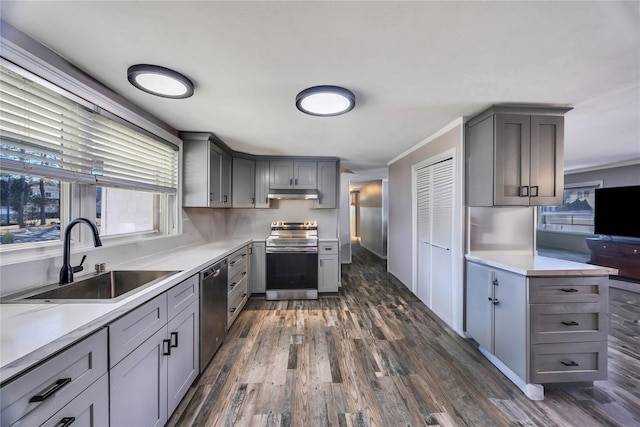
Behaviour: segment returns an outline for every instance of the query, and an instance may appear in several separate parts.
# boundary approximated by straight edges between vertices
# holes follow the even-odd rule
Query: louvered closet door
[[[417,296],[423,303],[429,307],[431,306],[431,269],[432,246],[430,245],[431,239],[431,228],[433,212],[432,187],[432,182],[433,168],[430,166],[417,170],[417,188],[418,230],[418,273]]]
[[[441,162],[433,164],[419,170],[417,176],[418,223],[419,245],[418,288],[418,297],[441,318],[450,325],[452,318],[452,262],[451,255],[452,233],[453,193],[453,159],[448,159]]]

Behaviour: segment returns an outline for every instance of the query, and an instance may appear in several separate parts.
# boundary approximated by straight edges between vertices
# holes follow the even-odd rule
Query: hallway
[[[640,294],[611,288],[611,323],[609,361],[609,381],[597,381],[594,387],[547,390],[545,401],[531,402],[476,350],[472,342],[459,336],[435,317],[411,292],[386,273],[385,261],[354,245],[352,265],[343,266],[342,285],[339,296],[310,301],[266,301],[261,298],[252,298],[229,331],[226,341],[167,424],[173,426],[418,426],[426,425],[461,426],[467,425],[484,426],[542,425],[547,426],[640,426],[640,357],[637,350],[640,337]]]

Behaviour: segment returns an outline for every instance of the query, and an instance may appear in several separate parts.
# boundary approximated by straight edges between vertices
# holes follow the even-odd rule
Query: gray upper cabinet
[[[317,189],[317,162],[313,161],[274,160],[270,161],[270,189]]]
[[[255,208],[269,208],[270,205],[268,197],[269,189],[269,184],[270,162],[267,160],[255,160]]]
[[[318,199],[315,206],[317,208],[327,208],[332,209],[337,207],[338,185],[338,172],[337,174],[338,165],[338,161],[319,161],[317,164],[317,181]]]
[[[210,133],[184,132],[180,135],[184,142],[183,151],[184,155],[183,194],[183,207],[212,207],[221,208],[231,207],[231,183],[232,159],[230,155],[217,144],[217,138]]]
[[[493,107],[468,121],[465,141],[467,169],[467,206],[518,206],[561,205],[564,183],[563,157],[564,151],[564,114],[571,108]]]
[[[255,187],[256,183],[255,174],[256,165],[254,160],[235,157],[233,159],[233,176],[232,185],[233,189],[232,206],[235,208],[253,208],[255,205]]]

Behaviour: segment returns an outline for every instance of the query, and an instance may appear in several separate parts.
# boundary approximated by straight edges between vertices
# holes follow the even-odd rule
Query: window
[[[1,244],[22,243],[53,240],[58,240],[60,236],[59,226],[60,216],[60,181],[38,177],[9,174],[2,173],[0,177],[0,226]]]
[[[60,230],[72,217],[81,216],[92,217],[95,210],[95,220],[103,236],[129,235],[142,233],[171,234],[175,232],[177,207],[178,147],[134,127],[90,104],[2,60],[0,71],[0,232],[2,247],[9,244],[41,242],[60,239]]]
[[[602,181],[589,182],[572,184],[565,185],[563,196],[563,206],[540,206],[538,212],[538,223],[537,228],[540,230],[566,232],[586,233],[593,234],[594,226],[595,188],[602,188]]]

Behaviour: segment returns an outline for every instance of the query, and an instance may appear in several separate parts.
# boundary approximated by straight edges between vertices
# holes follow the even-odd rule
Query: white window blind
[[[44,176],[60,180],[166,193],[176,193],[178,176],[178,156],[177,147],[171,146],[102,115],[91,111],[75,102],[4,67],[0,67],[0,168],[4,171],[22,174]]]

